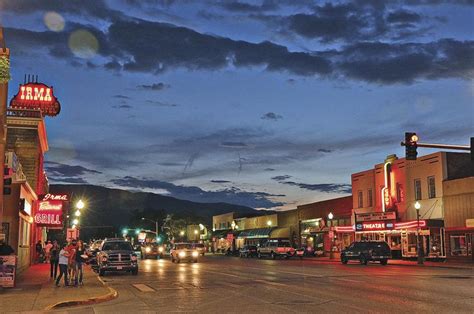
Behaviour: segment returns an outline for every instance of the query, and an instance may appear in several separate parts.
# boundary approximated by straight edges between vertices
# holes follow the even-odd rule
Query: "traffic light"
[[[416,160],[417,156],[417,147],[418,137],[416,133],[412,132],[406,132],[405,135],[405,142],[406,156],[406,160]]]
[[[3,189],[3,195],[10,195],[11,193],[12,176],[13,172],[11,168],[5,167],[4,166],[3,184],[4,184]]]

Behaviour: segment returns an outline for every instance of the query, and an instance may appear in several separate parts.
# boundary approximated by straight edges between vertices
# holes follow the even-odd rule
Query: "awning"
[[[238,236],[238,238],[268,238],[273,230],[276,229],[271,227],[272,228],[262,228],[254,229],[242,230]]]
[[[232,230],[227,230],[228,229],[224,230],[217,230],[212,232],[212,237],[218,238],[218,239],[222,238],[226,238],[228,233],[232,233]]]
[[[281,238],[285,239],[289,239],[290,237],[290,229],[289,227],[286,227],[282,228],[276,228],[273,230],[271,232],[269,237],[273,239]]]

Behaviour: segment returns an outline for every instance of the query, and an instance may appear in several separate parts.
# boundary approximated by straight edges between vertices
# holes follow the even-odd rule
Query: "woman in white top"
[[[60,280],[63,276],[64,274],[64,280],[65,286],[68,286],[68,261],[69,255],[68,251],[65,250],[66,244],[62,244],[60,252],[59,255],[59,265],[60,273],[56,280],[56,286],[59,287],[59,284]]]

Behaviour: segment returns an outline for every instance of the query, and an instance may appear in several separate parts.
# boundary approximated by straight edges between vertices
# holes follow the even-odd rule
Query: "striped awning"
[[[254,229],[242,230],[238,236],[238,238],[267,238],[269,237],[271,233],[275,228],[271,227],[267,228],[262,228]]]

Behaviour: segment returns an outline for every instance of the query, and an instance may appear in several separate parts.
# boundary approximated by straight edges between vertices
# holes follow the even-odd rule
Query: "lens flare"
[[[48,29],[55,32],[60,32],[64,30],[65,25],[65,21],[63,17],[59,14],[56,12],[47,12],[44,16],[43,20]]]
[[[72,33],[69,38],[69,47],[74,54],[78,57],[82,58],[87,59],[94,57],[97,53],[99,48],[99,43],[96,37],[90,32],[86,30],[77,30]]]

